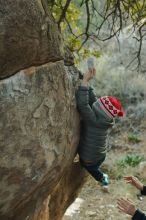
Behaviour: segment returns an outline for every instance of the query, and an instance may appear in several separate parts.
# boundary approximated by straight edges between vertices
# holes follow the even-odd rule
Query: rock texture
[[[30,67],[33,65],[38,65],[46,63],[50,61],[62,60],[61,43],[61,39],[60,35],[48,9],[47,0],[8,0],[6,1],[0,0],[0,63],[0,78],[6,77],[15,73],[19,70]]]
[[[1,178],[0,185],[0,208],[2,219],[12,218],[21,220],[32,214],[38,207],[42,206],[43,200],[51,193],[63,174],[66,176],[66,172],[71,173],[71,168],[66,168],[71,165],[75,155],[79,136],[79,121],[78,114],[76,110],[75,95],[75,86],[74,84],[77,80],[77,74],[71,76],[71,71],[68,71],[68,67],[64,67],[64,63],[61,61],[54,64],[49,64],[36,68],[32,68],[22,71],[7,79],[0,81],[0,102],[1,106],[0,117],[0,174]],[[72,174],[72,181],[74,181],[74,174],[78,179],[78,170]],[[68,188],[72,187],[69,183]]]
[[[76,108],[75,93],[78,82],[78,73],[76,69],[73,65],[72,56],[66,50],[64,61],[61,50],[63,45],[60,39],[60,35],[46,5],[47,1],[43,0],[15,0],[0,1],[0,72],[1,79],[0,82],[0,220],[60,220],[65,210],[73,200],[84,181],[84,173],[79,164],[73,162],[79,138],[79,130],[80,126],[79,116]]]

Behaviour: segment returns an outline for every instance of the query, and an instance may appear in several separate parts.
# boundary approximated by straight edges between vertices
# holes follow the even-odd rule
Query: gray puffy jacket
[[[92,93],[92,89],[84,86],[80,86],[78,89],[76,96],[77,100],[77,106],[79,111],[82,118],[81,132],[79,145],[78,147],[78,151],[80,158],[84,161],[92,161],[96,163],[101,164],[105,158],[106,154],[106,144],[107,134],[108,128],[112,127],[113,123],[113,120],[108,117],[100,107],[96,101],[97,100],[93,92]]]

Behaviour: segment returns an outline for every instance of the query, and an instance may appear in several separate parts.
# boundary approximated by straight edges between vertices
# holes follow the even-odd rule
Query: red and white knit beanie
[[[125,114],[124,113],[119,102],[118,103],[117,99],[111,96],[104,96],[100,98],[96,101],[99,103],[101,108],[110,118],[121,117]]]

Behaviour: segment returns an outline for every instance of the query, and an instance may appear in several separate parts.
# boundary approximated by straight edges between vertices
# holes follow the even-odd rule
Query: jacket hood
[[[112,127],[114,123],[114,120],[112,119],[103,111],[98,102],[94,102],[92,106],[93,111],[95,112],[96,116],[100,122],[100,120],[101,120],[103,124],[108,125],[106,126]]]

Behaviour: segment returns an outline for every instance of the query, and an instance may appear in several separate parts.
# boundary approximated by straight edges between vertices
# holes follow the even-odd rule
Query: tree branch
[[[59,28],[60,27],[60,23],[65,19],[66,15],[66,13],[70,4],[72,0],[67,0],[65,5],[62,11],[62,13],[57,23],[58,23]]]

